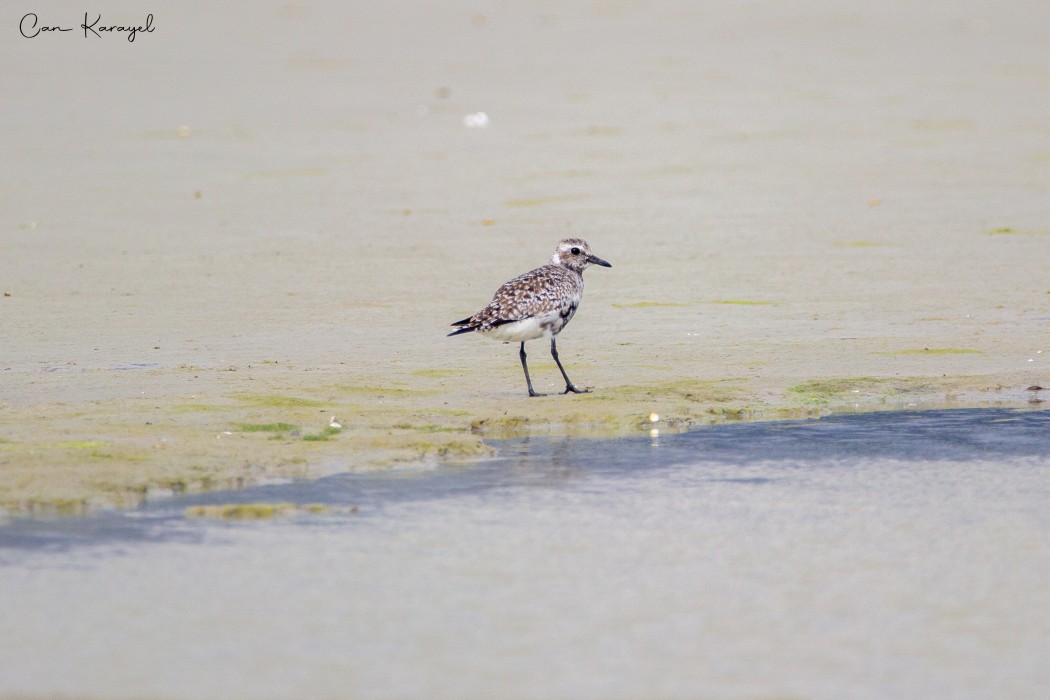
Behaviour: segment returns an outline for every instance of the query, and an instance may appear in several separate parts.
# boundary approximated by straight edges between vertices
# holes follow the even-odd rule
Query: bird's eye
[[[581,251],[580,252],[580,248],[576,247],[572,247],[574,248],[571,248],[571,253],[574,255],[579,255]]]

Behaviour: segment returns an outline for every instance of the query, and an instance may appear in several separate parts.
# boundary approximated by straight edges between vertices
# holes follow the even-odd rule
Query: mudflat
[[[666,2],[503,7],[262,3],[250,14],[197,2],[154,12],[150,32],[84,36],[78,30],[3,40],[0,206],[0,504],[11,514],[133,504],[150,494],[489,454],[484,438],[526,434],[621,434],[721,421],[907,406],[1027,405],[1045,395],[1048,377],[1050,115],[1050,8],[1017,1],[995,6],[964,2],[947,9],[853,2],[757,8]],[[558,239],[581,236],[614,268],[587,270],[584,302],[557,346],[570,377],[590,394],[528,398],[515,346],[446,335],[451,322],[481,309],[501,282],[546,262]],[[543,341],[527,346],[535,388],[556,393],[564,385]],[[138,6],[113,8],[105,24],[143,25]],[[41,16],[40,23],[77,27],[80,17]]]

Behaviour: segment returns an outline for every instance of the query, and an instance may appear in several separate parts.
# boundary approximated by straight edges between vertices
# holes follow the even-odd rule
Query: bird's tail
[[[449,333],[447,337],[455,336],[460,334],[472,332],[476,330],[476,326],[470,325],[471,321],[471,317],[455,322],[449,325],[462,327],[457,330]]]

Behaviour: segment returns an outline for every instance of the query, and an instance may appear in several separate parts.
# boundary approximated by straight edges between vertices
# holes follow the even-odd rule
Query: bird
[[[584,288],[582,273],[590,265],[612,268],[610,263],[592,254],[589,244],[580,238],[569,238],[559,242],[547,264],[509,280],[498,288],[487,306],[473,315],[451,324],[459,329],[448,334],[449,337],[472,332],[497,341],[520,343],[519,355],[525,376],[529,397],[546,396],[534,390],[526,361],[525,342],[544,337],[550,337],[551,353],[566,383],[563,393],[589,393],[589,389],[580,389],[572,383],[560,361],[556,346],[556,337],[575,315],[581,301]]]

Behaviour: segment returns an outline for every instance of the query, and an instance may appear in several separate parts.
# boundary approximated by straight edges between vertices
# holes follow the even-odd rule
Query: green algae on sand
[[[1011,235],[1034,236],[1043,235],[1047,232],[1038,230],[1026,230],[1016,229],[1012,227],[1000,227],[989,230],[988,235]]]
[[[285,433],[298,430],[298,426],[293,424],[278,422],[272,423],[249,423],[240,425],[239,430],[243,432],[256,432]]]
[[[310,442],[319,442],[328,441],[341,432],[341,428],[333,425],[328,425],[320,433],[303,435],[302,440]]]
[[[805,406],[826,407],[836,403],[845,403],[862,395],[869,399],[873,396],[882,400],[905,394],[927,392],[936,388],[931,379],[918,377],[906,378],[855,377],[809,380],[787,387],[787,393],[795,402]]]
[[[238,503],[194,506],[184,509],[185,516],[189,518],[202,518],[232,520],[261,520],[305,514],[317,515],[328,514],[333,510],[330,506],[318,503],[298,504],[287,502],[280,503]]]

